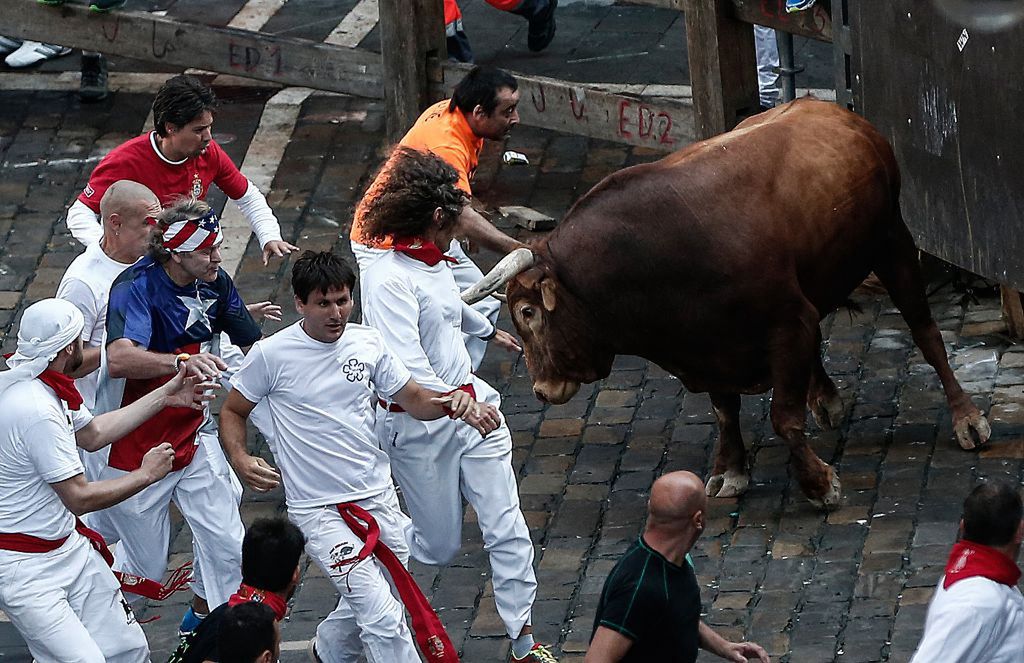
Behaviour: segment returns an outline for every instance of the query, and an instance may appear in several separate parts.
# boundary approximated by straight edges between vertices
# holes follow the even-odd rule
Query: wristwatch
[[[191,355],[187,353],[179,353],[175,358],[175,372],[180,371],[182,364],[186,362],[190,359]]]

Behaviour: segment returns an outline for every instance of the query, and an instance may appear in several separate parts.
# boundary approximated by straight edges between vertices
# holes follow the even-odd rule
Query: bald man
[[[669,663],[694,663],[697,659],[698,649],[703,649],[729,661],[743,663],[749,659],[769,663],[770,659],[762,646],[748,642],[733,643],[725,640],[700,620],[701,602],[695,573],[686,556],[701,535],[704,525],[707,499],[702,481],[690,472],[681,471],[665,474],[654,482],[648,506],[648,519],[644,532],[617,563],[606,580],[597,611],[591,643],[584,663],[650,662]]]
[[[148,187],[130,180],[119,180],[111,185],[102,197],[100,204],[103,234],[99,242],[92,243],[69,266],[58,287],[56,296],[72,303],[82,312],[85,322],[82,339],[84,346],[82,366],[75,371],[76,385],[87,407],[94,409],[100,358],[101,344],[105,327],[107,302],[111,285],[119,274],[146,253],[153,226],[153,220],[161,211],[159,200]]]

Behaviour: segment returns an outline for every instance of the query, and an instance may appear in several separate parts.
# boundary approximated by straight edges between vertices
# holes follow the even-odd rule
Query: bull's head
[[[538,399],[554,404],[565,403],[576,394],[582,382],[591,382],[607,375],[614,355],[606,351],[598,351],[588,333],[588,317],[578,302],[560,284],[548,265],[537,264],[537,256],[529,249],[520,247],[505,257],[482,281],[462,294],[464,302],[473,303],[492,293],[507,282],[506,297],[513,321],[522,340],[527,366],[534,383],[534,392]]]

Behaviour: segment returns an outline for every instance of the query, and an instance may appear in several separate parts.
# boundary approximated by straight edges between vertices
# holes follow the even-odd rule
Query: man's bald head
[[[122,216],[153,212],[157,214],[160,210],[160,204],[156,195],[147,187],[139,183],[129,180],[120,180],[113,183],[106,191],[100,201],[100,208],[101,218],[105,226],[112,213]]]
[[[707,500],[703,483],[700,478],[688,471],[676,471],[661,476],[653,484],[648,506],[648,527],[668,528],[681,527],[690,521],[697,512],[706,510]]]

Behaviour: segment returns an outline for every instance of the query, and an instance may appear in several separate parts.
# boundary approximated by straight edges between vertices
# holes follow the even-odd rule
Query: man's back
[[[1019,663],[1024,660],[1024,597],[1017,587],[1011,587],[980,576],[975,576],[955,582],[947,590],[942,579],[929,606],[924,635],[911,663]]]

